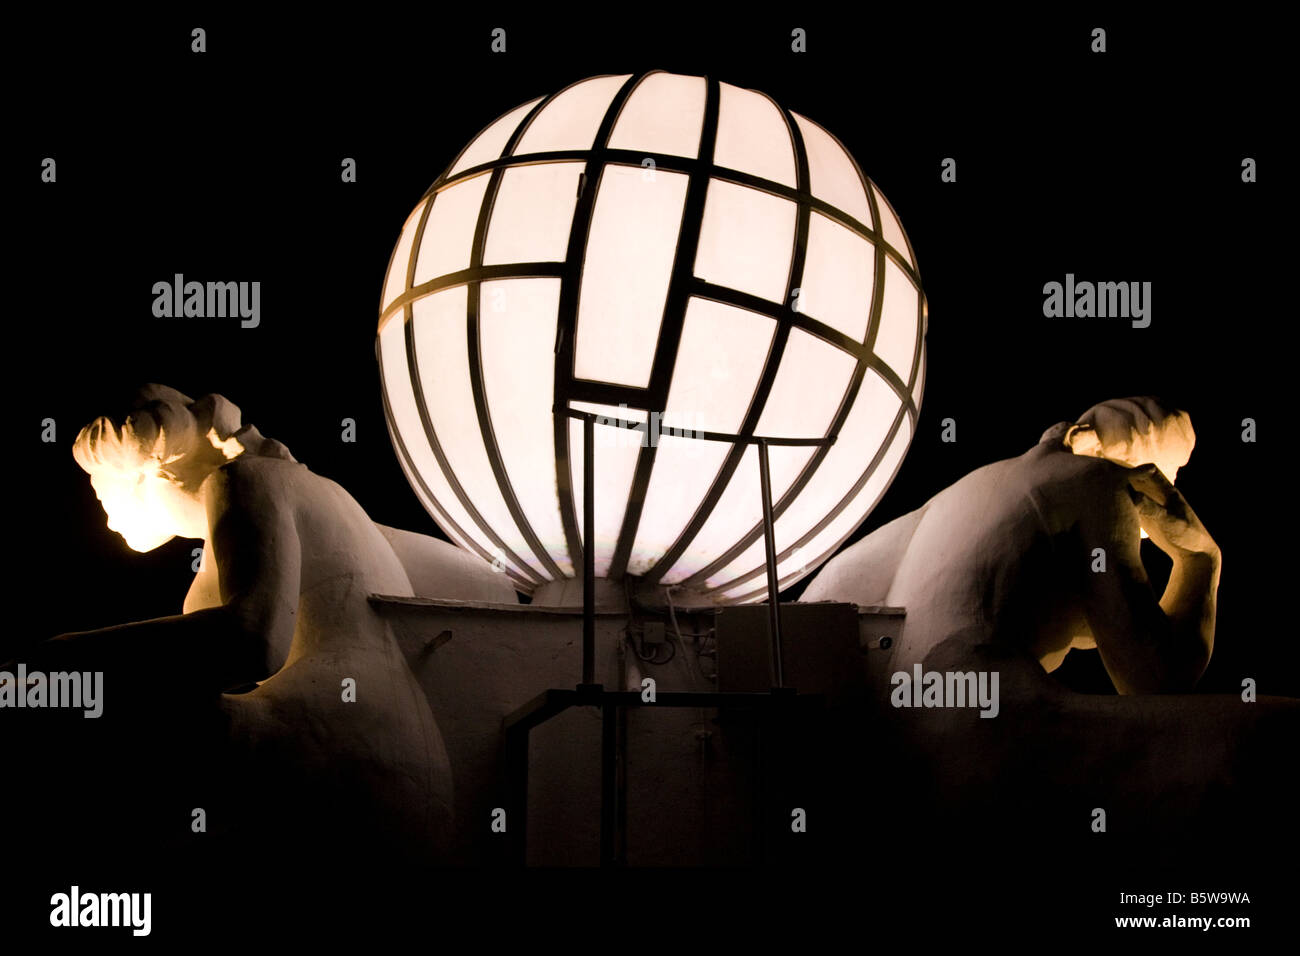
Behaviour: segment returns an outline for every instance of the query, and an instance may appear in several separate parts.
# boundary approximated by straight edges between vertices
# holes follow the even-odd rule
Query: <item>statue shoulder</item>
[[[1075,454],[1068,450],[1039,445],[1022,456],[1027,482],[1027,490],[1035,505],[1048,516],[1072,525],[1082,511],[1086,510],[1095,515],[1110,513],[1124,504],[1129,469],[1105,459]]]
[[[215,469],[204,481],[202,491],[205,496],[229,502],[258,502],[261,506],[282,500],[298,475],[308,473],[306,468],[297,462],[253,455],[242,455]]]

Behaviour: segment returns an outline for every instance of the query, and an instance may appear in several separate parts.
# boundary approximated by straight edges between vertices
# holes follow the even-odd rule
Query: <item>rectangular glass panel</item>
[[[597,77],[582,81],[560,93],[538,113],[515,147],[514,155],[561,150],[584,150],[592,148],[596,133],[614,96],[629,76],[625,75]]]
[[[469,268],[472,246],[484,193],[491,174],[484,173],[436,193],[422,239],[413,284],[418,285],[437,277]]]
[[[504,171],[495,200],[487,233],[483,261],[487,265],[527,262],[563,261],[566,257],[574,210],[577,199],[577,184],[585,164],[575,162],[514,167]]]
[[[609,142],[610,148],[636,150],[694,158],[698,157],[707,85],[702,77],[657,73],[641,81],[623,106]]]
[[[736,433],[741,426],[766,363],[776,328],[775,319],[722,303],[693,297],[689,301],[663,419],[664,425],[695,430]]]
[[[814,196],[847,213],[869,228],[874,224],[861,178],[851,158],[833,137],[817,124],[796,113],[794,117],[802,135],[808,158],[811,190]]]
[[[633,549],[629,559],[628,573],[642,574],[658,561],[677,539],[695,513],[732,446],[728,443],[670,436],[659,436],[658,448]]]
[[[721,83],[720,88],[719,120],[714,157],[715,164],[777,182],[793,188],[797,184],[794,154],[788,127],[781,112],[774,103],[761,93]]]
[[[695,275],[708,282],[758,296],[775,303],[782,303],[786,293],[795,234],[797,206],[791,201],[748,187],[713,179],[709,184],[694,270]]]
[[[836,412],[843,400],[857,363],[856,358],[839,348],[799,328],[793,328],[790,332],[775,379],[755,431],[758,436],[808,439],[823,437],[832,424]]]
[[[485,521],[505,544],[545,578],[550,577],[535,556],[509,512],[492,470],[480,430],[469,376],[467,356],[467,286],[457,286],[416,301],[412,307],[417,364],[427,412],[450,468]]]
[[[523,515],[536,535],[565,575],[573,573],[561,522],[555,474],[555,453],[552,408],[554,367],[551,350],[556,332],[560,283],[558,278],[530,278],[484,282],[481,286],[480,323],[481,360],[486,401],[500,456]]]
[[[806,261],[796,301],[798,310],[845,334],[857,342],[864,341],[871,313],[875,260],[872,244],[847,228],[814,211],[811,215]]]
[[[384,289],[381,311],[404,292],[412,244],[426,202],[420,202],[405,223],[391,261]]]
[[[595,445],[594,468],[596,483],[595,499],[594,572],[597,577],[607,577],[623,521],[640,448],[639,443],[624,442],[621,437],[611,441],[597,440]],[[584,493],[583,422],[570,419],[570,446],[569,461],[579,536],[585,544],[587,540],[584,516]],[[597,432],[610,426],[596,425]],[[630,438],[640,433],[632,432]]]
[[[900,223],[885,198],[873,184],[873,188],[882,221],[881,226],[882,235],[886,242],[891,246],[911,265],[915,267],[908,244]]]
[[[885,266],[885,286],[879,330],[873,348],[874,352],[895,371],[902,382],[907,383],[910,379],[912,365],[915,352],[918,315],[918,291],[901,268],[891,259],[887,258]]]
[[[840,546],[871,512],[888,487],[907,450],[911,435],[909,420],[905,418],[889,449],[875,471],[844,510],[805,545],[778,563],[778,579],[782,579],[815,561],[823,554]],[[763,584],[757,576],[748,582],[730,589],[724,593],[729,597],[740,596]]]
[[[698,571],[720,554],[717,548],[719,542],[733,543],[761,519],[761,499],[756,446],[747,447],[725,490],[699,532],[662,580],[664,584],[678,583]]]
[[[648,177],[641,168],[609,165],[601,177],[585,256],[578,310],[575,349],[575,373],[578,378],[641,387],[648,385],[673,266],[688,181],[687,175],[658,171]]]
[[[889,429],[901,403],[893,389],[873,370],[868,369],[836,441],[800,493],[776,520],[776,538],[787,546],[805,535],[841,501],[866,470],[875,454],[887,438]],[[716,583],[725,583],[762,565],[764,558],[761,541],[757,541],[715,577]],[[808,554],[810,561],[816,554]]]
[[[411,460],[411,464],[432,493],[434,509],[446,515],[487,554],[494,555],[518,574],[525,576],[522,568],[505,558],[482,531],[455,494],[440,467],[427,439],[414,396],[406,353],[404,320],[399,313],[388,322],[380,333],[380,357],[384,383],[393,425],[401,439]],[[470,551],[468,542],[459,538],[450,527],[444,525],[442,530],[458,544]],[[426,509],[431,504],[425,500]]]

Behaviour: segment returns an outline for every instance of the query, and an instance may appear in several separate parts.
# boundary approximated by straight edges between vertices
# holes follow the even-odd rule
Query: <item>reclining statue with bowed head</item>
[[[1053,424],[1025,454],[978,468],[918,508],[880,528],[827,562],[801,598],[905,607],[903,634],[883,671],[888,674],[998,672],[1002,705],[994,721],[965,709],[898,710],[886,705],[879,712],[906,753],[930,755],[932,772],[954,792],[978,793],[997,803],[1044,786],[1074,791],[1099,786],[1096,800],[1142,806],[1146,823],[1177,829],[1182,814],[1195,814],[1202,801],[1269,776],[1292,757],[1269,758],[1268,739],[1291,750],[1300,721],[1300,702],[1290,698],[1190,694],[1207,667],[1215,643],[1216,603],[1222,564],[1221,550],[1174,483],[1196,441],[1188,414],[1152,398],[1131,398],[1101,402],[1074,422]],[[1072,649],[1096,649],[1119,696],[1075,693],[1048,676]],[[1173,562],[1163,595],[1154,595],[1139,552],[1144,532]],[[1168,792],[1182,795],[1172,808],[1160,802]],[[891,688],[876,687],[874,697],[887,703]]]

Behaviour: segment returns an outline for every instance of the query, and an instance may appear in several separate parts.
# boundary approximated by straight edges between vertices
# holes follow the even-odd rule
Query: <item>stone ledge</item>
[[[581,618],[584,610],[580,607],[527,605],[431,598],[426,597],[371,594],[369,598],[371,604],[382,608],[414,610],[423,609],[476,612],[487,614],[504,614],[526,616],[553,616]],[[627,617],[626,611],[597,608],[596,617]]]

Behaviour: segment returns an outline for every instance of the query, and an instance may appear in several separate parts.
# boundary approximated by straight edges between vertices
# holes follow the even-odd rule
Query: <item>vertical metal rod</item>
[[[775,687],[784,687],[781,647],[780,612],[771,488],[767,441],[760,438],[758,444],[762,508],[770,620],[770,632],[772,647],[772,673]]]
[[[616,742],[615,805],[616,809],[613,859],[614,865],[626,865],[627,831],[627,785],[628,707],[617,707],[615,717],[617,729]]]
[[[594,572],[595,523],[594,510],[594,418],[586,417],[583,424],[584,445],[583,450],[584,498],[583,504],[584,524],[582,539],[583,561],[583,661],[582,682],[587,685],[594,684],[595,665]]]
[[[617,775],[618,771],[617,750],[617,708],[613,704],[606,702],[601,707],[602,724],[600,861],[600,866],[613,866],[616,860],[616,843],[615,838],[618,809],[617,805]]]

